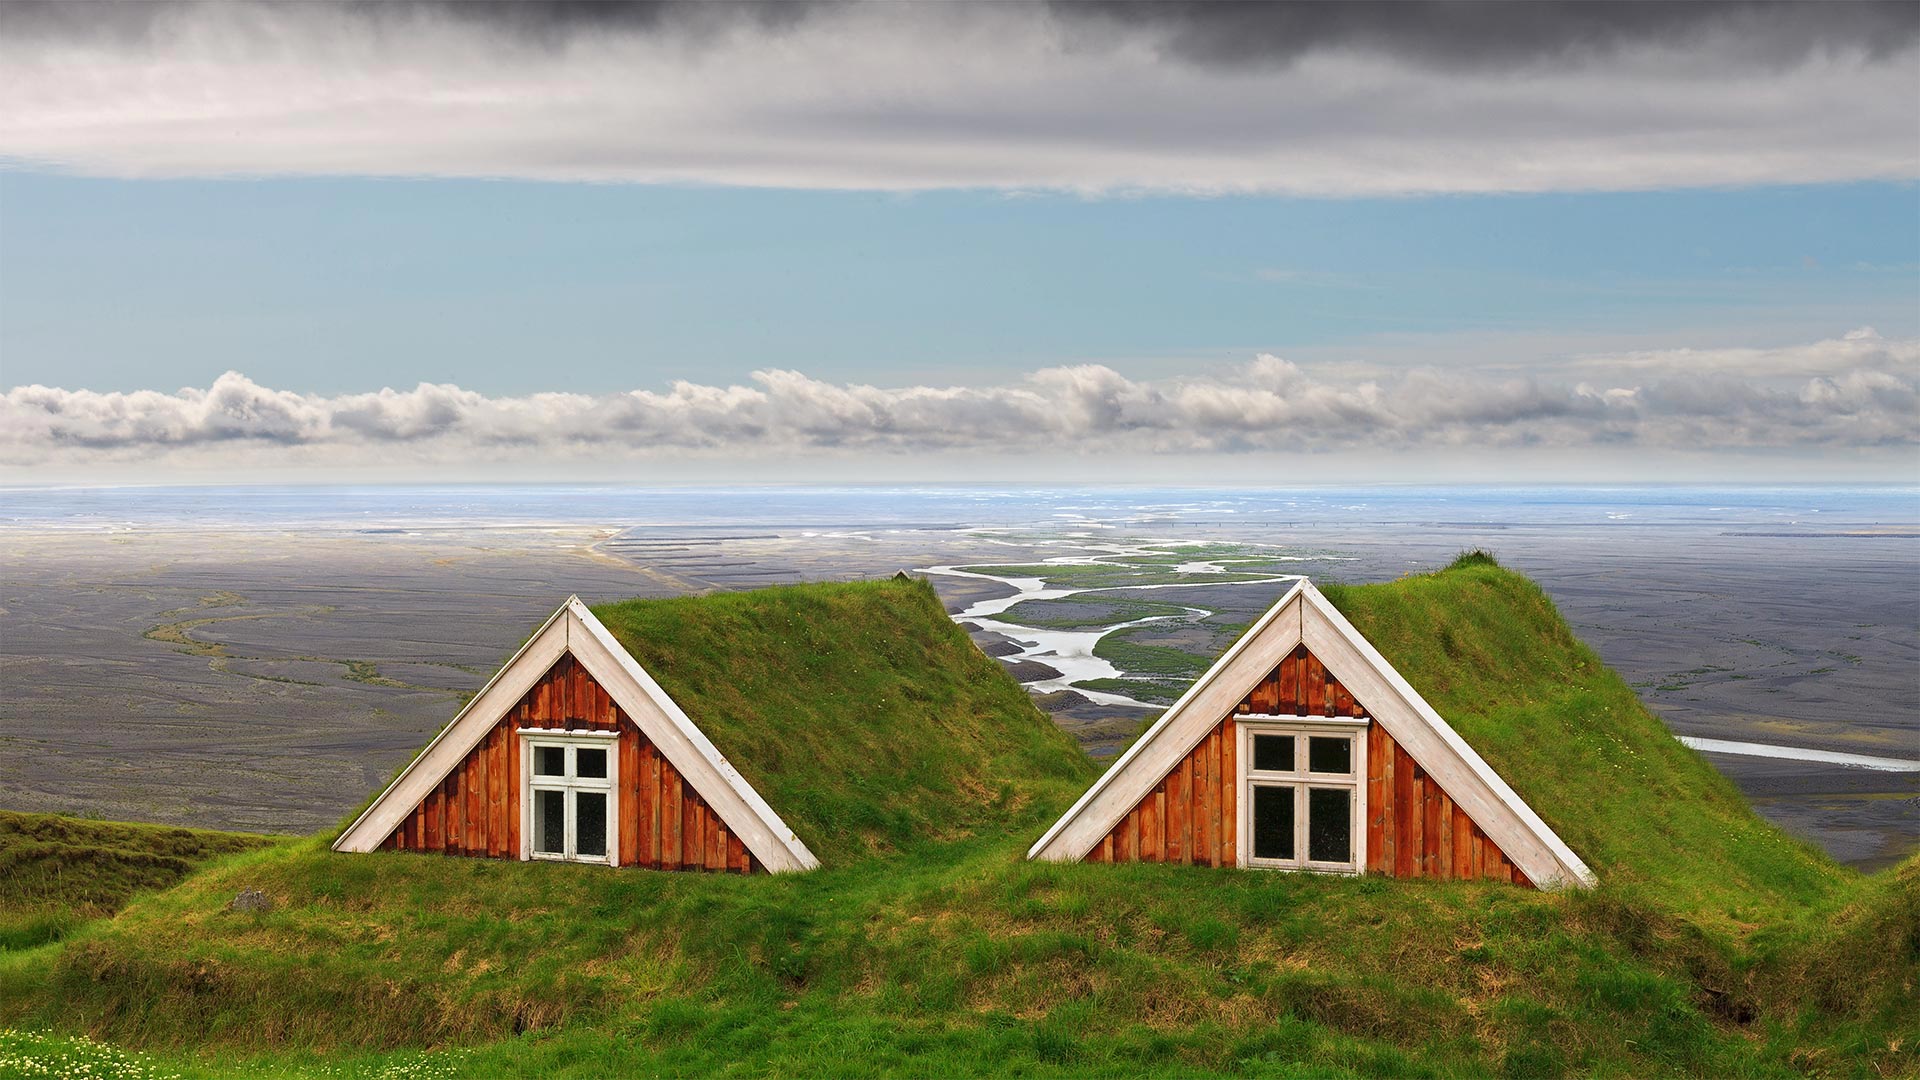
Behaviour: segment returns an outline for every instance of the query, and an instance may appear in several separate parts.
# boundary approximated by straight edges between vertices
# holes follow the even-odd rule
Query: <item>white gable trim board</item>
[[[570,597],[332,846],[340,852],[372,852],[563,656],[572,655],[769,872],[812,869],[819,865],[816,857],[672,699],[577,597]]]
[[[1367,709],[1369,714],[1469,815],[1531,881],[1542,888],[1594,885],[1593,872],[1452,728],[1318,590],[1302,578],[1164,714],[1028,852],[1028,858],[1075,862],[1083,858],[1296,647],[1303,643]]]

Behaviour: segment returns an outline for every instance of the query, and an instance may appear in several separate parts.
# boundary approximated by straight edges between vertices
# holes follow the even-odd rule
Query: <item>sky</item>
[[[0,388],[0,477],[12,483],[347,479],[1419,481],[1920,480],[1920,4],[1639,4],[210,4],[0,5]]]

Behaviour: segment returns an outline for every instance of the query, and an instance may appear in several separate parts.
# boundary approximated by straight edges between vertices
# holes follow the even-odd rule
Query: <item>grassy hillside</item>
[[[0,811],[0,950],[28,948],[56,940],[87,921],[115,913],[136,893],[169,887],[212,858],[268,845],[272,839],[253,835],[77,819],[53,815]]]
[[[1327,597],[1609,885],[1647,890],[1663,904],[1732,929],[1786,904],[1803,905],[1833,898],[1851,878],[1815,847],[1796,840],[1756,816],[1735,786],[1695,752],[1677,741],[1623,680],[1576,638],[1543,591],[1531,581],[1478,554],[1463,557],[1442,573],[1412,576],[1384,585],[1324,588]]]
[[[1601,889],[1561,896],[1484,883],[1411,882],[1161,866],[1031,865],[1020,853],[1090,777],[991,662],[980,662],[917,585],[791,590],[602,608],[605,617],[700,721],[829,862],[817,873],[748,878],[327,851],[322,837],[225,858],[56,945],[0,956],[0,1025],[83,1033],[156,1054],[161,1067],[191,1073],[590,1075],[637,1073],[1090,1075],[1094,1074],[1522,1076],[1600,1075],[1889,1076],[1919,1073],[1920,859],[1869,879],[1840,868],[1760,823],[1698,758],[1671,741],[1520,577],[1475,560],[1440,573],[1329,593],[1599,871]],[[77,1061],[98,1050],[63,1038],[0,1034],[0,1060]],[[224,910],[239,888],[261,888],[279,907],[261,915]],[[871,639],[818,633],[828,611],[873,627]],[[804,689],[828,675],[845,692],[823,703]],[[908,675],[931,660],[952,670]]]
[[[751,592],[619,603],[594,607],[594,612],[826,864],[915,849],[989,829],[1042,827],[1089,784],[1098,771],[997,663],[974,648],[924,581],[897,580],[781,587]]]

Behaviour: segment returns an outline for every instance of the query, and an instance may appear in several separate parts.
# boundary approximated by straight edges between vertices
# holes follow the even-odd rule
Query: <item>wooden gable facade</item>
[[[1130,810],[1084,858],[1092,862],[1146,861],[1221,866],[1239,865],[1237,839],[1239,777],[1237,716],[1332,716],[1366,720],[1365,872],[1402,877],[1506,880],[1525,886],[1533,885],[1441,787],[1380,725],[1372,723],[1365,709],[1304,645],[1299,645]]]
[[[337,852],[400,851],[501,859],[557,858],[663,870],[749,873],[806,869],[819,865],[811,852],[579,600],[572,597],[334,844]],[[574,799],[578,788],[595,806],[592,840],[576,846],[576,809],[559,800],[547,804],[564,816],[566,845],[556,854],[548,840],[536,841],[534,800],[543,788],[556,800]],[[557,771],[534,763],[542,747],[556,754]],[[593,768],[574,768],[590,754]]]
[[[1273,866],[1414,878],[1488,879],[1534,888],[1591,885],[1592,872],[1310,584],[1301,580],[1173,706],[1029,852],[1030,858],[1103,862],[1147,861],[1218,866]],[[1348,858],[1315,862],[1306,849],[1286,851],[1292,861],[1261,858],[1252,848],[1257,827],[1249,802],[1259,788],[1299,795],[1303,818],[1308,795],[1317,788],[1350,800],[1351,819],[1328,831],[1335,844],[1346,843]],[[1350,773],[1317,773],[1298,765],[1265,775],[1247,758],[1252,737],[1269,732],[1287,740],[1312,739],[1348,747]],[[1297,821],[1303,838],[1314,822]]]
[[[670,870],[696,870],[752,873],[766,870],[597,681],[571,655],[560,659],[443,779],[389,833],[378,849],[511,859],[522,858],[521,754],[516,743],[522,730],[613,733],[617,762],[614,801],[618,865]]]

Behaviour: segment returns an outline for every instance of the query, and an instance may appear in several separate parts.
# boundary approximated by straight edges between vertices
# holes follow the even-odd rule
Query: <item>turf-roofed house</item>
[[[585,603],[569,598],[332,846],[343,853],[395,850],[462,856],[597,863],[623,867],[751,873],[805,870],[819,865],[814,854]]]
[[[1545,888],[1591,886],[1595,876],[1575,853],[1312,584],[1303,579],[1290,588],[1029,850],[1029,858],[1059,861],[1162,862],[1345,873],[1375,873],[1404,878],[1492,879]]]

